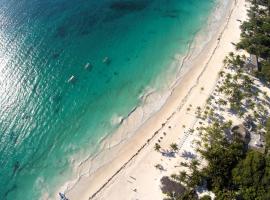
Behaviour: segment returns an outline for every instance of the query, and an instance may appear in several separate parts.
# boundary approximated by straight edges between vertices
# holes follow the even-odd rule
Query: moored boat
[[[73,74],[68,80],[68,81],[66,82],[71,83],[75,81],[75,76]]]

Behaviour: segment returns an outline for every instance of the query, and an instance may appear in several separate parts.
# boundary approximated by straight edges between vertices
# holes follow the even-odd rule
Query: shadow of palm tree
[[[188,159],[188,158],[191,159],[195,159],[197,157],[196,154],[193,153],[185,150],[186,151],[182,152],[181,156]]]

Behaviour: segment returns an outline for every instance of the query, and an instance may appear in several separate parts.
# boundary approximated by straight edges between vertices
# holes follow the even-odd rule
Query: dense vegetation
[[[226,137],[226,133],[231,124],[227,123],[221,124],[217,122],[212,125],[204,129],[205,134],[202,135],[203,141],[202,146],[198,150],[201,154],[203,158],[207,160],[208,165],[199,171],[198,167],[199,163],[198,160],[194,160],[189,164],[183,163],[183,165],[187,165],[191,172],[189,173],[183,171],[178,174],[171,175],[171,179],[181,187],[185,186],[186,190],[180,194],[167,193],[170,200],[175,200],[194,199],[194,191],[199,186],[205,186],[210,191],[214,192],[217,200],[231,200],[235,199],[244,200],[270,200],[270,156],[268,152],[269,148],[266,148],[264,154],[255,150],[246,149],[244,143],[240,137],[236,136],[230,140]],[[266,142],[270,143],[269,137],[270,133],[270,120],[268,120],[267,136],[268,135]],[[209,197],[204,197],[204,199],[209,199]]]
[[[269,108],[269,104],[262,102],[256,104],[254,101],[258,95],[258,91],[253,86],[253,82],[249,75],[242,73],[245,65],[244,57],[232,53],[226,57],[225,63],[235,68],[235,74],[221,72],[220,74],[223,78],[223,85],[218,88],[218,92],[226,95],[230,101],[219,99],[217,104],[224,105],[229,104],[230,109],[236,113],[239,117],[245,121],[250,121],[256,123],[253,132],[256,134],[263,134],[265,137],[265,146],[262,151],[254,149],[247,148],[247,144],[239,134],[234,134],[230,137],[232,121],[223,121],[216,117],[213,110],[207,108],[203,113],[200,107],[196,113],[198,118],[210,121],[209,125],[198,128],[202,139],[197,142],[198,146],[197,150],[203,159],[208,163],[201,170],[199,161],[195,159],[188,163],[182,163],[183,166],[188,168],[190,172],[182,171],[178,174],[174,174],[170,178],[174,186],[178,184],[182,189],[178,191],[173,189],[173,190],[162,191],[167,194],[169,200],[184,200],[199,199],[195,194],[195,190],[199,187],[203,187],[214,193],[217,200],[270,200],[270,120],[268,111],[262,104]],[[259,69],[255,75],[264,81],[270,81],[270,0],[252,0],[250,8],[248,12],[248,21],[242,23],[241,28],[241,41],[236,45],[237,49],[245,49],[248,53],[257,55],[259,65]],[[212,199],[209,195],[200,199]],[[264,99],[270,98],[264,93]]]
[[[241,28],[242,31],[241,36],[241,41],[237,44],[237,48],[246,50],[249,53],[256,55],[258,59],[259,63],[259,70],[257,74],[258,76],[267,80],[268,82],[270,79],[270,0],[251,0],[251,6],[249,10],[248,9],[248,14],[249,20],[242,23]]]

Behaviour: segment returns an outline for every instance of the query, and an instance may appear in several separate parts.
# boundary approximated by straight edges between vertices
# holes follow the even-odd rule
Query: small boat
[[[83,67],[87,70],[91,70],[92,66],[90,63],[88,63]]]
[[[90,63],[87,63],[84,68],[87,69],[90,67]]]
[[[66,194],[60,193],[59,192],[60,200],[68,200],[68,198],[64,195]]]
[[[68,80],[68,81],[66,82],[71,83],[75,81],[75,76],[73,74]]]
[[[105,57],[103,60],[103,63],[106,64],[110,64],[111,61],[109,57]]]

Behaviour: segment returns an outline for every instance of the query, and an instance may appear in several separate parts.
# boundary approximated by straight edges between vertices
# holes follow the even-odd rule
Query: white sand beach
[[[85,177],[81,178],[80,183],[66,193],[67,197],[71,200],[85,200],[89,199],[110,200],[127,200],[131,199],[150,200],[160,200],[164,197],[160,189],[160,178],[165,175],[169,175],[180,170],[179,163],[183,157],[171,158],[163,156],[154,150],[154,145],[158,142],[164,150],[169,149],[171,143],[177,143],[181,148],[179,154],[180,156],[184,151],[194,153],[192,142],[196,136],[186,134],[189,129],[193,128],[196,121],[195,108],[199,106],[204,107],[207,99],[213,91],[216,85],[218,78],[218,74],[223,66],[223,61],[225,57],[229,52],[234,51],[234,43],[238,42],[240,38],[240,22],[246,19],[246,4],[245,0],[235,0],[230,7],[224,19],[219,26],[211,40],[199,55],[189,63],[189,70],[177,85],[163,107],[141,126],[131,138],[121,146],[118,152],[118,157],[108,164],[100,168],[90,177]],[[154,166],[161,163],[165,170],[161,171]],[[188,107],[191,111],[186,111]]]

